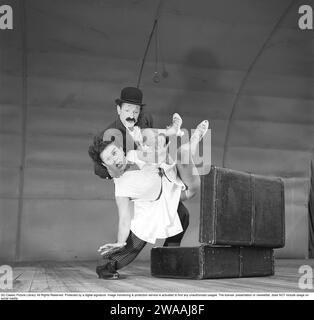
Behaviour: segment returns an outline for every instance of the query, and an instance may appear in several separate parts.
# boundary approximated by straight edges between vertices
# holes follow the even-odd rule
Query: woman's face
[[[101,152],[100,157],[104,165],[111,171],[117,174],[117,176],[121,175],[124,171],[127,164],[127,161],[123,151],[121,147],[118,147],[113,143],[109,145]]]

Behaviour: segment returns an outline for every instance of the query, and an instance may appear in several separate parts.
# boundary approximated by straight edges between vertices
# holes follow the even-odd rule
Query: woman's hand
[[[102,246],[99,247],[98,252],[102,255],[106,254],[110,252],[110,253],[114,252],[119,251],[127,244],[125,243],[114,243],[112,244],[106,244]]]

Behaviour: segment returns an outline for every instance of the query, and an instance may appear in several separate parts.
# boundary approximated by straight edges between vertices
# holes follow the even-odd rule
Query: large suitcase
[[[156,277],[186,278],[191,279],[226,278],[245,277],[269,276],[274,274],[274,261],[273,250],[269,248],[235,247],[215,247],[208,245],[201,245],[198,247],[156,247],[151,250],[151,274]]]
[[[200,225],[199,242],[216,245],[257,246],[263,247],[278,248],[283,247],[285,243],[284,198],[284,187],[281,179],[261,176],[212,166],[210,173],[201,177],[201,202]]]

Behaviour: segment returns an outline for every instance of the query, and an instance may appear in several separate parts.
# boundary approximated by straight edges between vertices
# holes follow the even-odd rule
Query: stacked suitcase
[[[282,180],[278,178],[271,178],[212,166],[210,173],[201,177],[201,204],[199,238],[200,245],[196,247],[154,247],[151,252],[151,272],[153,276],[162,277],[201,279],[213,278],[265,276],[274,275],[274,254],[273,249],[283,247],[285,242],[284,199],[284,189]]]

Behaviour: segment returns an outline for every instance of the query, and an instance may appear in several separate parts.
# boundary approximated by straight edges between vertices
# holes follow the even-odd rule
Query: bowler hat
[[[116,104],[120,105],[122,103],[128,103],[137,105],[142,106],[146,105],[142,103],[143,95],[142,91],[139,89],[135,87],[126,87],[121,90],[120,98],[119,98],[115,100]]]

